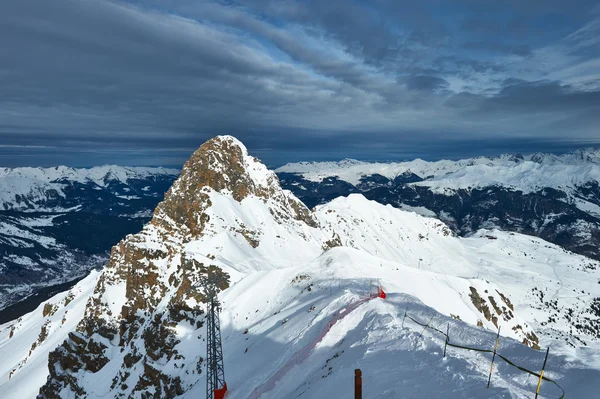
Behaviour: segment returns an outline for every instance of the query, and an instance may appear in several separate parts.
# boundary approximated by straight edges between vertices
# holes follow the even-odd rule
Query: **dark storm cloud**
[[[588,128],[590,133],[587,137],[594,139],[598,137],[598,115],[600,111],[600,91],[580,91],[568,85],[563,85],[558,82],[548,81],[529,82],[510,79],[505,82],[505,86],[496,95],[489,97],[468,94],[454,95],[447,101],[448,105],[466,113],[468,118],[491,118],[495,120],[507,115],[515,119],[543,114],[555,123],[557,116],[563,122],[568,121],[571,125],[562,127],[569,127],[569,134],[576,130],[582,131]],[[531,125],[523,125],[522,129],[531,128]],[[543,123],[548,121],[541,120],[538,122]]]
[[[434,90],[443,88],[448,87],[448,82],[441,78],[435,76],[418,75],[412,76],[407,80],[406,85],[409,89],[426,90]]]
[[[246,2],[158,1],[111,2],[103,0],[74,1],[6,0],[0,5],[0,165],[69,163],[83,165],[98,163],[180,163],[203,141],[217,134],[233,133],[267,161],[280,162],[283,156],[312,158],[397,156],[426,147],[439,154],[453,154],[427,145],[432,139],[465,149],[472,148],[468,143],[518,140],[529,143],[553,142],[568,133],[572,143],[595,143],[600,123],[600,8],[592,2],[518,1],[502,4],[466,0],[450,2],[424,0],[417,3],[390,1],[250,1]]]

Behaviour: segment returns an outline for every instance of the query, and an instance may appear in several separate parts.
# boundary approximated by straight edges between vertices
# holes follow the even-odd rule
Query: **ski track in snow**
[[[315,338],[312,342],[307,345],[294,354],[291,359],[263,384],[255,389],[248,399],[258,399],[264,394],[272,390],[279,381],[294,367],[305,361],[313,350],[323,339],[326,335],[337,322],[341,320],[365,302],[377,298],[377,296],[373,296],[354,302],[334,314],[334,315]]]

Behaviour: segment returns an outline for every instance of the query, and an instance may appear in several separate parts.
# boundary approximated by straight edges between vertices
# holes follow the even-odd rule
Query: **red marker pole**
[[[355,399],[362,399],[362,371],[359,369],[355,369]]]

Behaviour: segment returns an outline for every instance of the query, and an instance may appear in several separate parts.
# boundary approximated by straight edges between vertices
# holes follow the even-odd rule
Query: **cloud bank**
[[[79,166],[103,163],[140,164],[179,164],[204,140],[220,133],[235,134],[268,163],[313,159],[335,159],[346,156],[367,159],[458,157],[504,151],[563,150],[600,143],[600,8],[595,1],[531,1],[487,2],[463,0],[457,2],[431,1],[280,1],[208,2],[196,0],[110,2],[102,0],[6,0],[0,4],[0,163],[4,166],[70,164]]]

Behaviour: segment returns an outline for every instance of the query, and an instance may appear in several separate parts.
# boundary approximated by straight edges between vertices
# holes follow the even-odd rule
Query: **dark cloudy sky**
[[[1,0],[0,5],[0,166],[68,164],[75,166],[106,164],[180,165],[204,140],[218,134],[230,133],[244,141],[252,152],[271,165],[288,161],[353,158],[366,159],[451,158],[507,152],[566,151],[580,147],[600,145],[600,5],[597,0],[518,0],[502,1],[470,0],[448,1],[259,0],[210,2],[199,0],[148,0],[128,1],[84,0]]]

